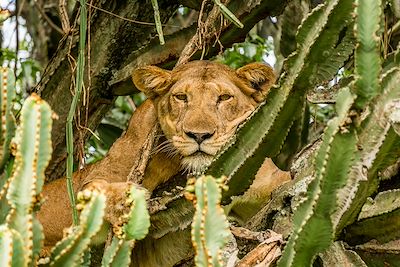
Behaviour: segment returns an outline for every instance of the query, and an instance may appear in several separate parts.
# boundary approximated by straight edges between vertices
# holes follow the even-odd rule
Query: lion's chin
[[[181,165],[183,170],[188,171],[186,172],[197,174],[203,172],[213,160],[213,156],[205,153],[197,152],[193,154],[182,158]]]

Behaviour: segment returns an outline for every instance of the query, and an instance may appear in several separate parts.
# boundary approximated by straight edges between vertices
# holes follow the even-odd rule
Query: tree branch
[[[114,73],[128,63],[129,55],[148,43],[154,35],[155,30],[154,26],[140,25],[116,18],[105,13],[94,10],[90,23],[91,33],[91,58],[90,75],[91,81],[89,106],[81,108],[82,115],[88,109],[89,118],[87,127],[94,130],[111,106],[115,98],[108,83]],[[53,147],[53,153],[52,160],[47,168],[46,175],[50,181],[64,175],[66,154],[65,143],[65,124],[72,97],[70,90],[73,72],[69,63],[68,58],[77,58],[77,31],[73,31],[61,41],[55,55],[51,60],[45,70],[41,80],[34,90],[50,104],[53,110],[59,115],[59,119],[53,123],[52,139]],[[122,17],[134,20],[149,22],[153,21],[153,9],[150,2],[145,4],[141,1],[118,2],[118,3],[95,0],[92,4]],[[177,8],[179,4],[175,1],[159,0],[161,20],[165,23]],[[78,144],[79,132],[75,130],[74,143]],[[84,140],[91,136],[88,130],[83,136]]]
[[[112,89],[112,93],[116,95],[127,95],[138,92],[131,80],[131,75],[133,70],[138,67],[146,65],[157,65],[166,68],[172,68],[179,57],[185,46],[196,33],[197,28],[197,24],[195,24],[166,37],[166,42],[164,46],[159,45],[158,40],[154,40],[145,47],[131,55],[131,61],[114,75],[109,83]],[[237,0],[232,0],[228,6],[243,23],[246,27],[240,28],[230,25],[222,30],[220,38],[221,44],[225,47],[230,47],[233,43],[243,41],[249,31],[253,28],[255,24],[266,17],[279,15],[284,9],[286,1],[267,1],[255,0],[251,1]],[[220,49],[212,46],[205,58],[210,58],[218,54]],[[202,52],[198,52],[193,55],[192,59],[199,59]]]

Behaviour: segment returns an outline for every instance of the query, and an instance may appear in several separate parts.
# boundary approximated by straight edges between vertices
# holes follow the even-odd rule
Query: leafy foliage
[[[245,42],[241,43],[237,43],[233,45],[233,47],[226,50],[224,52],[221,56],[217,57],[217,61],[227,65],[234,69],[241,67],[249,63],[256,62],[261,62],[265,61],[266,57],[273,49],[273,45],[271,40],[265,39],[259,36],[255,33],[250,33]]]

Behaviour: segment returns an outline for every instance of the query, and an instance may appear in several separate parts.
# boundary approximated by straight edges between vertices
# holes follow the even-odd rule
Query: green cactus
[[[18,232],[13,229],[8,228],[7,225],[0,225],[0,266],[8,266],[15,267],[26,266],[25,262],[24,253],[24,246],[21,237]]]
[[[107,248],[104,253],[104,255],[102,261],[102,267],[112,267],[129,266],[131,258],[130,257],[131,253],[134,243],[134,241],[129,241],[117,238],[118,237],[113,237],[112,242]]]
[[[380,82],[382,88],[382,92],[377,98],[373,100],[366,112],[370,113],[361,124],[358,128],[359,133],[358,136],[359,158],[352,168],[346,185],[339,194],[338,199],[338,204],[341,208],[337,210],[333,216],[337,226],[337,232],[339,232],[347,225],[352,222],[357,218],[358,214],[368,197],[377,190],[379,183],[378,173],[396,162],[400,154],[400,138],[391,127],[391,123],[389,118],[391,111],[390,107],[394,100],[400,98],[400,93],[398,89],[398,85],[400,81],[400,69],[394,68],[384,76]]]
[[[40,244],[43,237],[40,224],[37,221],[34,210],[39,203],[39,195],[41,191],[44,180],[44,171],[50,159],[51,151],[51,140],[50,136],[52,121],[52,112],[47,103],[42,100],[36,95],[32,95],[25,102],[21,112],[20,124],[17,130],[16,142],[17,150],[15,158],[13,174],[10,178],[10,184],[7,193],[7,198],[11,208],[8,214],[6,221],[8,227],[15,230],[20,235],[23,245],[22,259],[24,264],[21,266],[33,265],[40,251]]]
[[[400,189],[396,189],[379,193],[374,199],[375,200],[367,201],[364,205],[359,215],[357,222],[346,228],[345,240],[347,240],[350,244],[357,241],[358,244],[360,241],[365,242],[374,239],[381,243],[385,243],[392,240],[400,237]]]
[[[356,92],[357,96],[355,104],[356,108],[363,109],[370,100],[379,93],[379,76],[381,72],[381,62],[379,50],[380,43],[380,39],[379,37],[381,29],[380,25],[382,13],[382,0],[355,0],[355,10],[356,20],[354,32],[355,32],[357,40],[357,44],[355,52],[355,72],[356,80],[354,88]]]
[[[86,190],[78,193],[78,210],[82,210],[80,216],[80,222],[78,226],[72,226],[69,230],[69,234],[54,247],[51,253],[49,266],[81,266],[90,253],[90,245],[91,241],[99,232],[103,224],[103,219],[105,211],[106,199],[105,195],[96,191]],[[132,257],[130,257],[135,241],[142,239],[147,235],[150,224],[149,216],[146,205],[145,191],[132,186],[127,197],[127,204],[131,205],[130,213],[126,215],[127,222],[113,230],[115,234],[110,245],[105,250],[102,262],[102,266],[129,266]]]
[[[126,201],[132,205],[130,211],[126,216],[128,220],[120,229],[113,232],[117,232],[117,236],[114,236],[111,245],[106,248],[102,262],[102,267],[111,266],[129,266],[130,262],[130,257],[132,249],[136,240],[142,240],[148,233],[150,225],[150,216],[147,209],[146,199],[144,190],[136,188],[135,186],[131,186],[128,196]]]
[[[0,257],[2,262],[1,266],[31,266],[35,265],[40,249],[41,242],[43,238],[41,226],[36,218],[35,210],[40,203],[39,195],[43,186],[44,178],[44,171],[50,158],[51,152],[51,141],[50,136],[52,120],[52,112],[49,106],[36,95],[32,95],[25,102],[22,109],[20,119],[20,124],[17,129],[15,141],[16,147],[16,154],[12,174],[8,180],[8,186],[3,185],[2,189],[6,194],[6,198],[1,198],[3,207],[6,203],[8,207],[5,224],[0,226],[0,236],[1,242],[0,254],[9,256]],[[13,88],[9,86],[7,90],[9,101],[11,101],[14,92]],[[8,74],[8,80],[13,80],[13,74],[3,69],[3,75]],[[9,122],[5,124],[13,125],[14,121],[8,109]],[[8,100],[5,96],[3,100]],[[8,152],[8,148],[3,150]],[[2,83],[5,89],[5,83]],[[12,105],[10,102],[6,105]],[[3,124],[4,129],[7,127]],[[5,142],[9,145],[9,141]]]
[[[352,95],[348,89],[343,89],[337,100],[337,117],[329,122],[323,137],[323,142],[315,159],[315,177],[308,187],[307,198],[297,207],[294,217],[293,233],[290,237],[278,266],[310,266],[315,256],[329,247],[334,238],[347,224],[351,223],[368,196],[376,190],[379,182],[378,177],[378,172],[394,163],[400,155],[400,138],[391,130],[387,107],[400,96],[397,86],[400,79],[399,71],[396,67],[387,72],[383,79],[379,80],[381,71],[379,49],[379,39],[377,35],[382,10],[380,1],[363,1],[356,5],[356,35],[358,43],[355,56],[356,64],[356,79],[352,86],[356,95]],[[396,217],[396,213],[392,212],[389,216]],[[392,233],[391,238],[397,238]],[[367,110],[360,114],[360,110]],[[385,230],[390,232],[390,227]]]
[[[351,18],[352,6],[351,1],[336,0],[317,7],[308,17],[300,28],[297,36],[298,50],[287,59],[285,66],[285,72],[281,77],[277,86],[273,87],[267,97],[266,101],[241,128],[236,138],[214,161],[206,172],[216,178],[226,174],[229,178],[229,190],[223,193],[223,204],[229,202],[231,196],[243,193],[250,185],[258,169],[266,157],[273,157],[279,153],[290,129],[296,119],[297,109],[302,106],[305,99],[305,95],[309,87],[332,78],[353,50],[352,39],[348,29],[352,22]],[[345,38],[339,39],[339,33],[345,32]]]
[[[12,166],[12,161],[9,161],[10,157],[10,148],[11,140],[14,135],[15,131],[15,120],[12,111],[12,102],[15,97],[15,90],[14,92],[15,81],[13,72],[7,68],[0,68],[0,106],[1,118],[0,141],[0,205],[1,203],[0,214],[2,215],[7,213],[9,208],[5,200],[5,195],[8,185],[10,173],[10,170]],[[4,221],[4,216],[0,216],[0,223]],[[9,164],[5,169],[7,163]]]
[[[9,183],[9,176],[10,178],[13,164],[13,158],[10,158],[10,150],[11,140],[15,132],[15,120],[12,111],[12,102],[15,97],[15,93],[14,88],[15,84],[14,75],[12,71],[6,68],[0,68],[0,94],[1,92],[0,101],[1,116],[0,143],[0,223],[5,222],[5,218],[9,211],[9,206],[5,197]]]
[[[80,217],[80,224],[77,226],[72,226],[70,229],[70,233],[53,248],[50,258],[50,266],[80,266],[83,260],[83,256],[89,248],[91,239],[100,231],[103,221],[106,199],[104,195],[95,191],[86,190],[78,194],[79,206],[82,210]]]
[[[323,142],[316,156],[315,163],[316,172],[315,177],[308,187],[307,194],[307,198],[298,206],[294,216],[294,228],[278,266],[310,266],[314,256],[325,249],[327,249],[332,241],[334,231],[330,217],[336,208],[336,204],[335,200],[338,190],[344,186],[346,181],[347,175],[354,159],[354,155],[357,150],[355,128],[349,119],[348,112],[355,101],[349,89],[344,89],[338,96],[336,109],[338,116],[329,122],[322,139]]]
[[[194,185],[189,184],[194,181],[189,181],[187,198],[192,199],[195,206],[195,213],[192,224],[192,241],[195,251],[195,264],[200,267],[211,266],[223,266],[221,251],[230,236],[229,225],[223,210],[220,205],[221,195],[221,189],[223,186],[225,178],[218,179],[218,180],[211,176],[202,176],[196,180]],[[192,195],[194,190],[195,196]]]
[[[125,234],[124,238],[127,240],[140,240],[144,238],[148,233],[150,225],[150,217],[147,208],[146,199],[144,190],[136,188],[135,186],[131,186],[130,192],[127,197],[127,201],[132,202],[132,207],[130,212],[128,216],[128,220],[124,227],[123,231]]]
[[[10,151],[10,146],[11,140],[14,135],[15,129],[15,121],[14,117],[12,113],[12,102],[15,97],[15,80],[13,72],[7,68],[0,68],[0,104],[1,119],[0,140],[0,172],[3,172],[5,165],[9,159]],[[0,186],[1,188],[5,181],[1,181]]]

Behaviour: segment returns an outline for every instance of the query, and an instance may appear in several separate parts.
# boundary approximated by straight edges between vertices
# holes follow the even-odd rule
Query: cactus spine
[[[144,190],[136,188],[135,186],[131,186],[126,201],[131,204],[131,208],[129,214],[127,214],[127,221],[120,229],[116,229],[117,235],[113,237],[111,245],[106,248],[102,262],[102,267],[111,266],[119,267],[120,266],[129,266],[130,262],[130,257],[132,249],[136,240],[141,240],[147,235],[150,225],[150,217],[148,212]]]
[[[14,167],[7,193],[7,201],[10,208],[6,220],[6,224],[1,226],[2,237],[5,246],[1,250],[10,250],[9,256],[11,257],[6,266],[30,266],[34,265],[40,251],[40,244],[43,237],[40,224],[36,220],[34,209],[39,203],[39,196],[44,180],[44,171],[50,158],[51,152],[51,143],[50,134],[52,121],[51,116],[52,113],[50,107],[36,95],[33,95],[26,100],[21,112],[20,124],[17,130],[16,143],[17,149],[15,157]]]
[[[302,105],[308,88],[333,77],[353,50],[352,39],[347,31],[344,40],[338,40],[339,33],[347,28],[352,23],[351,19],[352,5],[351,1],[334,1],[328,1],[323,5],[318,6],[308,17],[304,22],[297,35],[298,49],[285,61],[285,71],[278,83],[269,93],[265,102],[241,128],[235,140],[216,159],[209,168],[206,173],[216,177],[223,175],[229,176],[229,190],[223,193],[223,204],[229,202],[231,196],[243,193],[250,185],[258,169],[266,157],[273,157],[279,153],[290,129],[296,117],[298,107]],[[325,62],[321,62],[321,58],[326,58]]]
[[[229,224],[220,205],[221,195],[221,189],[225,180],[224,178],[216,180],[213,176],[202,176],[196,180],[193,188],[193,185],[189,185],[190,191],[194,190],[195,196],[191,193],[187,193],[187,198],[192,199],[195,206],[195,213],[192,224],[192,242],[196,253],[195,260],[195,265],[201,267],[210,266],[224,266],[221,257],[221,250],[227,241],[227,240],[230,235]]]
[[[15,90],[14,92],[15,81],[13,72],[6,68],[0,68],[0,95],[1,93],[0,100],[1,123],[0,134],[0,172],[2,172],[9,158],[10,152],[10,146],[11,140],[14,135],[15,129],[15,120],[12,113],[12,102],[15,97]]]
[[[81,207],[84,206],[80,216],[80,224],[77,226],[72,226],[70,229],[70,233],[53,248],[50,259],[51,261],[50,266],[80,266],[84,257],[83,256],[89,248],[91,239],[98,233],[103,223],[103,219],[106,200],[104,195],[95,191],[92,192],[87,190],[78,195]]]

